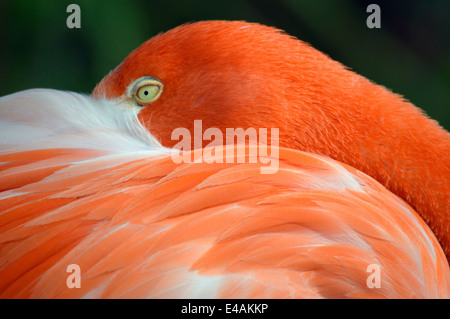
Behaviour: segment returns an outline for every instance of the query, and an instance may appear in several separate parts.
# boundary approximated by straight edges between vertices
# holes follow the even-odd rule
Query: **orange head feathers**
[[[173,146],[177,141],[170,140],[174,128],[182,127],[192,130],[196,119],[202,120],[204,128],[214,127],[223,130],[227,128],[279,128],[281,146],[322,154],[350,165],[372,176],[415,208],[433,230],[441,243],[448,258],[450,253],[450,208],[448,196],[450,192],[450,134],[424,115],[419,109],[399,96],[353,72],[307,44],[276,29],[253,23],[216,21],[208,21],[183,25],[149,40],[134,51],[113,71],[98,84],[93,93],[97,97],[130,99],[130,90],[137,79],[147,76],[158,79],[165,87],[157,101],[140,109],[139,119],[164,146]]]

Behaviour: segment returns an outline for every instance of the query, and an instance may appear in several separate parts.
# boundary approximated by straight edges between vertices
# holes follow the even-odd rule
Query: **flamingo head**
[[[227,128],[280,128],[282,132],[281,145],[290,146],[295,143],[295,148],[324,153],[327,144],[332,145],[323,128],[335,120],[336,113],[322,102],[336,101],[342,94],[342,90],[358,82],[355,74],[346,70],[343,66],[307,44],[276,29],[258,24],[235,21],[206,21],[183,25],[149,40],[134,51],[114,70],[97,85],[93,93],[96,97],[116,98],[126,101],[138,110],[141,122],[165,146],[171,147],[177,142],[170,137],[173,130],[180,127],[193,130],[194,120],[202,120],[203,128],[219,128],[223,131]]]

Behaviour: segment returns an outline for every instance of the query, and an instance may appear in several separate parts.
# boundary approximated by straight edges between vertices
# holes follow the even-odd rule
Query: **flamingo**
[[[240,21],[207,21],[185,24],[147,40],[99,82],[91,95],[47,89],[26,90],[0,98],[0,298],[448,298],[450,294],[449,243],[449,158],[450,134],[408,101],[348,69],[307,44],[272,27]],[[262,145],[226,143],[208,153],[209,139],[184,152],[192,162],[174,162],[175,143],[171,132],[180,127],[194,133],[194,121],[201,119],[204,128],[279,128],[279,145],[270,145],[264,159],[277,160],[278,168],[274,174],[261,174],[262,161],[250,161],[250,155]],[[79,267],[79,287],[69,287],[72,265]]]

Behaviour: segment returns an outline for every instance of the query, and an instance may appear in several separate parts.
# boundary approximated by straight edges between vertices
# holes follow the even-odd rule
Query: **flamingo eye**
[[[154,78],[150,77],[144,77],[137,80],[134,84],[132,88],[131,95],[134,100],[141,106],[145,106],[154,102],[159,98],[162,93],[163,89],[163,84],[158,80]]]

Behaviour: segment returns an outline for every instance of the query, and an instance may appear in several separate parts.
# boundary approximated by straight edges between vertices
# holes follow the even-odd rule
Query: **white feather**
[[[102,150],[116,153],[149,151],[156,154],[168,152],[161,145],[139,121],[137,115],[137,109],[124,102],[103,99],[97,100],[87,95],[49,89],[32,89],[5,96],[0,98],[0,154],[11,153],[17,151],[56,148],[78,148]]]

